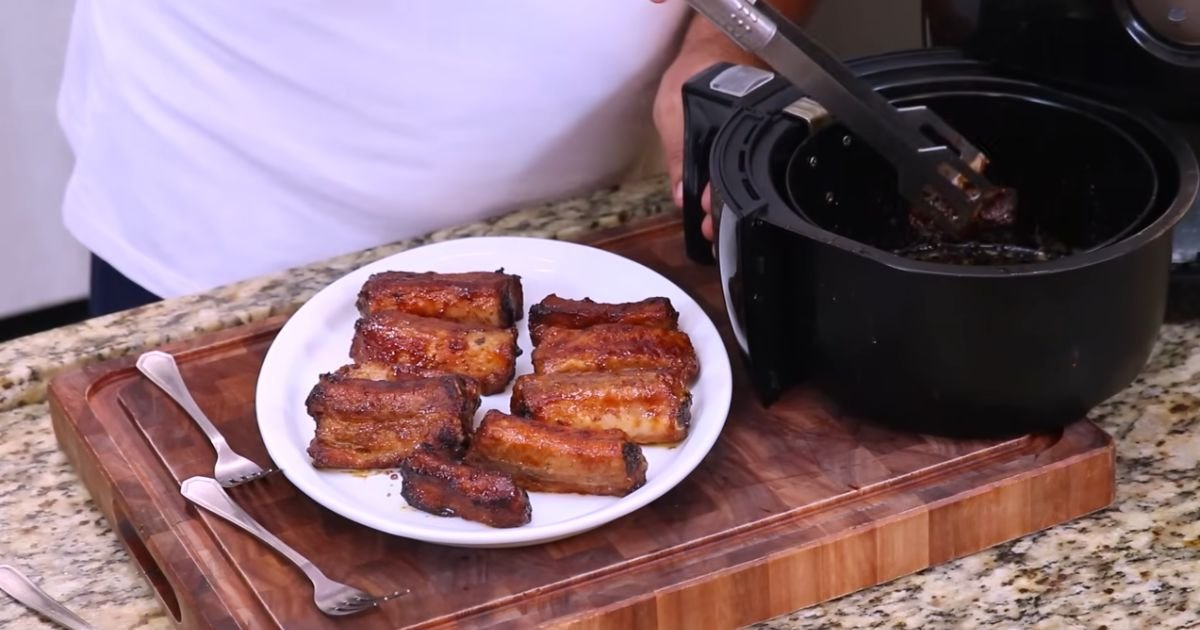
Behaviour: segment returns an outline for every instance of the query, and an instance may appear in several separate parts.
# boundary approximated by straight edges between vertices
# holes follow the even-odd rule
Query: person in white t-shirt
[[[58,104],[59,119],[76,159],[62,208],[65,226],[93,255],[91,307],[97,315],[194,292],[495,215],[524,205],[586,192],[619,181],[642,154],[644,137],[658,128],[678,204],[682,143],[681,84],[716,61],[755,62],[680,0],[530,0],[435,2],[272,0],[138,1],[77,0]],[[800,19],[812,0],[775,0],[772,5]]]

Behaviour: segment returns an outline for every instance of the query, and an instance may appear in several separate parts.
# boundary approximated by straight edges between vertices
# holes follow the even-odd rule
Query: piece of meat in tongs
[[[950,237],[965,238],[974,236],[985,230],[1010,227],[1015,221],[1017,195],[1015,189],[993,185],[986,177],[985,172],[990,162],[988,157],[942,119],[924,106],[899,108],[899,114],[918,120],[920,129],[941,145],[925,150],[936,165],[938,183],[945,181],[951,184],[937,189],[930,183],[916,184],[922,177],[898,167],[903,188],[907,177],[908,186],[919,186],[919,191],[906,195],[911,202],[918,193],[925,203],[914,203],[910,216],[910,223],[924,234],[943,234]],[[966,198],[966,207],[952,202],[961,196]]]
[[[912,212],[952,239],[968,235],[989,222],[1011,222],[1016,202],[1015,191],[994,186],[983,174],[987,158],[932,112],[920,107],[900,110],[764,0],[752,3],[741,0],[689,0],[689,4],[746,50],[756,55],[822,107],[896,168],[901,193],[912,205]]]

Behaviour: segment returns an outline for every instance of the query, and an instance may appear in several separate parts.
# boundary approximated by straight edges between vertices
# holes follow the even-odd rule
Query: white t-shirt
[[[65,225],[80,242],[148,290],[165,297],[189,293],[501,213],[526,204],[578,193],[616,181],[639,157],[653,131],[650,111],[658,80],[675,53],[688,10],[682,1],[658,6],[646,0],[461,0],[457,2],[361,0],[78,0],[59,100],[59,118],[77,160],[63,202]]]

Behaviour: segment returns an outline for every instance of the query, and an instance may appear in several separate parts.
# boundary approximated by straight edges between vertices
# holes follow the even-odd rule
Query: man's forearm
[[[680,49],[680,56],[701,50],[729,61],[749,65],[763,65],[759,59],[739,46],[701,14],[694,13],[689,24]],[[802,24],[807,20],[816,4],[817,0],[769,0],[770,6],[783,15],[796,22]]]

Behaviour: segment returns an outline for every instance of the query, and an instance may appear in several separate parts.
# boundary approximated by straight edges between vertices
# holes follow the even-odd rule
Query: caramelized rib
[[[519,352],[516,341],[517,336],[515,328],[499,328],[464,324],[410,315],[399,311],[383,311],[360,318],[356,323],[350,354],[355,363],[401,365],[416,371],[442,371],[466,376],[477,381],[482,395],[496,394],[504,390],[515,374],[515,362]]]
[[[637,302],[619,303],[600,303],[587,298],[579,300],[562,298],[553,293],[529,309],[529,328],[532,344],[539,345],[545,328],[581,329],[600,324],[611,323],[620,323],[666,329],[677,329],[678,313],[666,297],[652,297]]]
[[[564,372],[609,371],[632,369],[666,369],[676,374],[686,382],[691,382],[699,373],[698,358],[687,334],[681,331],[618,323],[614,324],[601,324],[578,330],[550,328],[544,330],[541,342],[533,351],[531,359],[537,374]]]
[[[512,413],[547,423],[592,430],[620,429],[631,441],[641,444],[662,444],[678,442],[687,436],[691,417],[692,396],[687,387],[674,375],[666,371],[637,370],[611,373],[604,372],[561,373],[540,375],[532,374],[522,375],[515,380],[510,405]]]
[[[392,271],[373,274],[364,284],[359,293],[356,305],[362,316],[387,310],[398,310],[414,315],[464,323],[508,328],[523,315],[523,292],[519,276],[503,273],[502,269],[495,272],[448,273]]]
[[[532,508],[526,491],[515,484],[512,477],[501,472],[467,465],[454,460],[442,452],[422,447],[405,459],[400,468],[403,481],[401,495],[411,507],[439,516],[455,516],[499,528],[519,527],[531,521]]]
[[[466,456],[468,463],[510,474],[518,485],[530,491],[624,496],[645,485],[647,464],[639,446],[627,440],[621,431],[589,431],[542,423],[489,409],[478,429]]]
[[[391,365],[379,362],[349,364],[341,367],[333,374],[339,377],[386,381],[396,381],[436,377],[452,377],[459,380],[465,394],[474,400],[477,407],[481,393],[479,383],[474,379],[460,374],[456,374],[443,370],[425,369],[404,365]]]
[[[316,421],[316,432],[307,450],[315,467],[339,469],[373,469],[394,467],[423,443],[449,449],[459,449],[470,432],[479,400],[468,395],[458,377],[417,378],[399,381],[380,381],[343,377],[327,374],[321,377],[306,399],[307,412]]]

